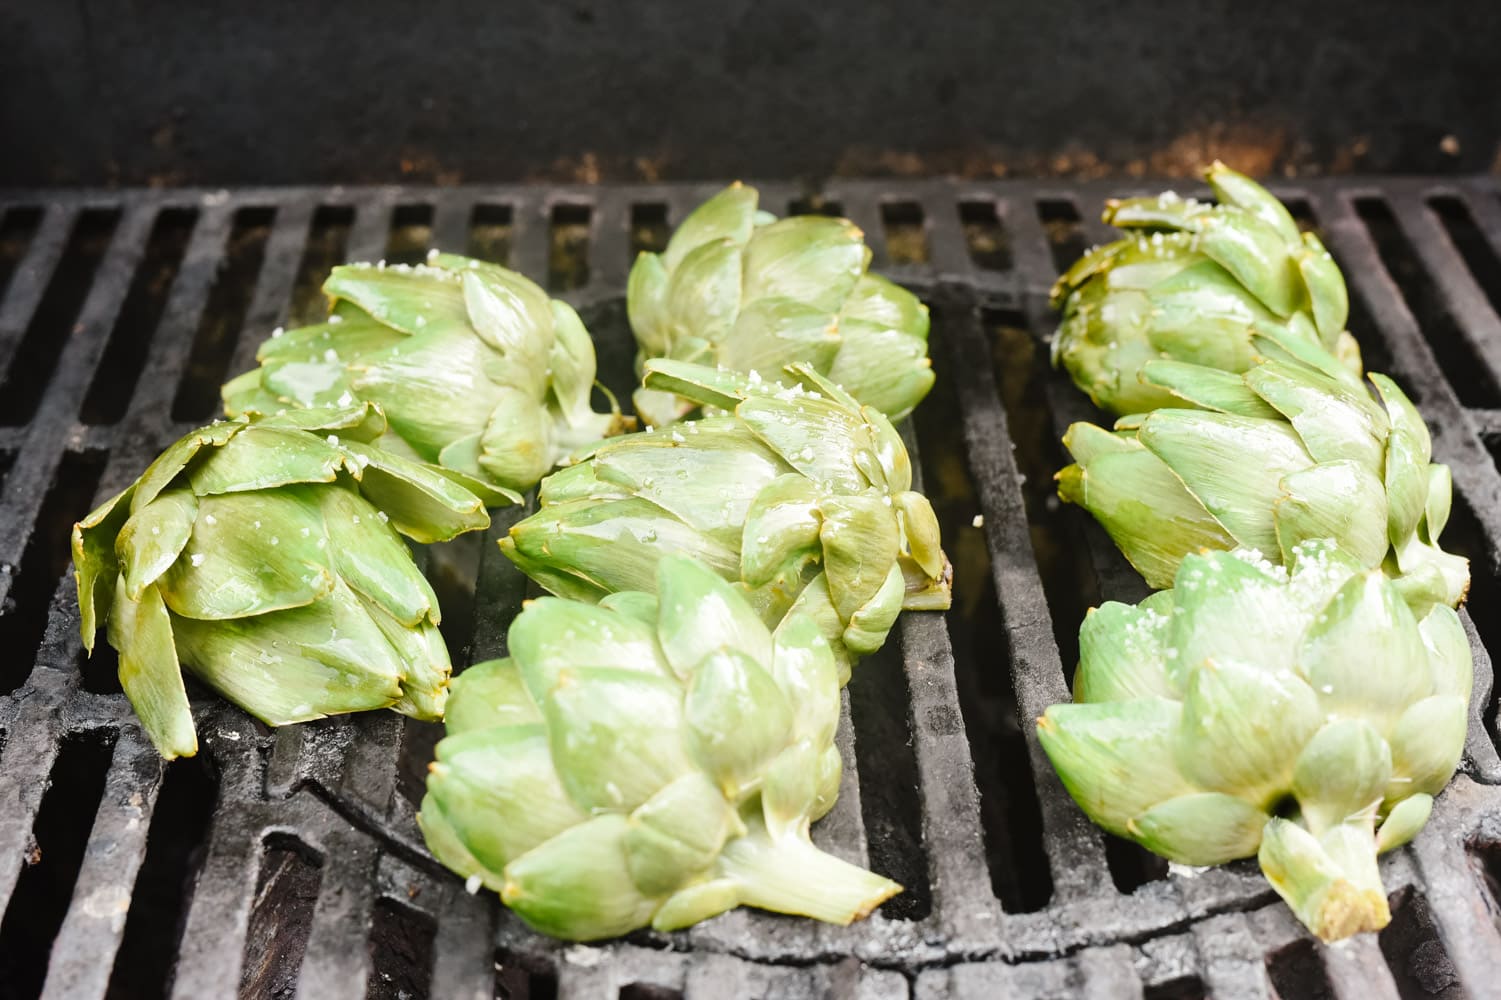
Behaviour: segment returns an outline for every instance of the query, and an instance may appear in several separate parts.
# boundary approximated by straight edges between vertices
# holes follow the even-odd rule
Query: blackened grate
[[[840,182],[816,194],[763,185],[767,207],[848,213],[867,234],[877,266],[931,303],[937,388],[907,430],[957,571],[953,612],[906,615],[888,650],[856,671],[839,737],[848,767],[838,808],[815,831],[824,847],[899,877],[911,889],[865,922],[843,929],[741,910],[672,937],[646,933],[603,946],[566,946],[531,935],[490,896],[473,896],[426,857],[412,818],[436,729],[381,712],[273,731],[194,691],[203,750],[198,762],[161,765],[113,682],[107,649],[82,672],[75,599],[66,568],[65,526],[136,475],[157,451],[212,412],[218,379],[250,366],[257,344],[276,324],[315,317],[321,273],[339,259],[418,259],[428,247],[483,252],[547,284],[577,304],[596,335],[605,382],[627,399],[633,352],[621,298],[633,251],[656,245],[714,185],[0,193],[0,636],[0,902],[0,992],[13,997],[460,997],[555,998],[1140,996],[1149,998],[1487,996],[1501,983],[1501,774],[1488,646],[1501,649],[1494,602],[1501,596],[1501,321],[1501,204],[1493,178],[1312,181],[1279,189],[1334,250],[1352,284],[1355,328],[1372,367],[1391,372],[1417,399],[1457,488],[1449,541],[1472,558],[1476,691],[1465,765],[1420,839],[1382,863],[1396,917],[1383,935],[1329,949],[1312,943],[1248,862],[1200,873],[1175,869],[1092,828],[1067,798],[1034,741],[1031,720],[1067,692],[1081,611],[1105,598],[1139,598],[1143,586],[1088,517],[1051,497],[1062,429],[1093,414],[1086,400],[1046,366],[1047,291],[1059,264],[1109,232],[1092,219],[1116,185],[1017,182]],[[519,513],[502,514],[488,536],[428,554],[457,664],[496,655],[527,586],[493,545]]]

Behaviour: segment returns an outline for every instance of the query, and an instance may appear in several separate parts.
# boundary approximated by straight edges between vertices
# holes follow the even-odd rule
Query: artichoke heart
[[[513,492],[528,490],[571,451],[635,425],[617,411],[597,414],[589,406],[597,369],[592,341],[575,311],[519,274],[497,265],[434,251],[424,266],[353,264],[334,268],[323,287],[333,306],[326,322],[274,334],[257,352],[258,367],[228,382],[221,391],[229,416],[366,401],[380,405],[390,424],[378,444],[381,448],[442,467],[494,506],[514,501]]]
[[[72,547],[84,645],[91,653],[100,625],[119,654],[120,683],[154,745],[167,758],[196,754],[198,742],[180,668],[186,668],[221,695],[272,726],[386,706],[419,719],[442,718],[451,661],[438,626],[438,602],[401,537],[433,543],[489,524],[483,500],[434,468],[369,446],[387,430],[379,408],[362,404],[288,411],[277,416],[221,422],[193,431],[167,449],[135,482],[73,526]]]
[[[1090,251],[1059,278],[1052,291],[1052,304],[1064,313],[1052,345],[1052,358],[1099,407],[1120,416],[1180,405],[1167,388],[1139,378],[1143,364],[1160,359],[1182,361],[1234,373],[1243,372],[1258,360],[1252,331],[1262,324],[1311,340],[1337,355],[1347,370],[1358,376],[1362,368],[1357,344],[1346,328],[1349,295],[1339,268],[1314,234],[1302,232],[1287,209],[1261,185],[1217,162],[1205,174],[1219,204],[1202,203],[1172,194],[1108,202],[1103,218],[1131,235]]]
[[[1255,854],[1268,881],[1305,925],[1326,942],[1381,928],[1391,919],[1376,856],[1415,837],[1458,764],[1465,740],[1472,675],[1471,651],[1457,612],[1438,601],[1417,616],[1395,582],[1325,539],[1299,542],[1280,567],[1245,549],[1189,555],[1181,561],[1173,586],[1136,606],[1109,603],[1090,613],[1082,627],[1073,703],[1051,706],[1037,724],[1040,741],[1068,791],[1093,822],[1178,863],[1207,866]]]
[[[662,253],[640,253],[632,270],[628,290],[629,319],[638,344],[638,369],[657,357],[772,375],[791,364],[804,363],[896,422],[910,412],[931,388],[934,378],[927,353],[928,309],[912,293],[868,270],[871,254],[858,227],[846,219],[810,215],[780,219],[758,207],[758,191],[737,182],[697,207],[676,230]],[[661,426],[686,416],[701,400],[644,387],[635,394],[635,409],[650,423]]]
[[[896,883],[818,850],[809,839],[809,825],[833,807],[842,766],[833,741],[840,705],[837,665],[814,620],[790,614],[774,632],[718,573],[684,556],[667,556],[657,564],[654,594],[622,591],[594,605],[550,597],[529,602],[509,629],[510,658],[475,665],[454,680],[446,737],[438,744],[417,822],[436,858],[473,885],[489,887],[532,928],[563,939],[592,940],[617,936],[641,927],[676,930],[743,904],[847,925],[902,889]]]
[[[772,626],[794,607],[817,621],[846,672],[852,660],[880,648],[901,609],[948,608],[950,569],[940,545],[937,521],[929,502],[913,489],[909,455],[890,421],[805,365],[789,366],[784,383],[683,362],[649,361],[645,384],[713,408],[717,415],[612,439],[541,483],[539,511],[513,526],[500,546],[517,565],[555,595],[595,602],[611,592],[652,590],[661,558],[673,552],[691,554],[741,589]]]

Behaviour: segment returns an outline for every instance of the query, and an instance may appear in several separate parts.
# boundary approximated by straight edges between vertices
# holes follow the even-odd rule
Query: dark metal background
[[[1489,997],[1501,990],[1501,794],[1488,640],[1495,647],[1501,500],[1501,201],[1492,179],[1311,181],[1277,189],[1327,242],[1351,280],[1355,328],[1371,367],[1395,375],[1433,428],[1436,457],[1454,467],[1456,511],[1446,541],[1474,559],[1476,690],[1465,764],[1418,841],[1382,862],[1396,917],[1388,931],[1329,949],[1312,943],[1248,862],[1202,872],[1174,869],[1092,828],[1064,793],[1034,740],[1031,719],[1066,694],[1082,609],[1104,598],[1136,599],[1142,587],[1088,517],[1049,498],[1062,427],[1091,414],[1086,400],[1046,366],[1047,289],[1058,266],[1107,233],[1090,219],[1115,186],[1009,182],[839,182],[809,202],[788,185],[761,185],[766,206],[843,212],[865,229],[878,267],[931,302],[937,385],[906,431],[957,568],[954,611],[905,615],[887,650],[857,667],[839,737],[848,768],[837,809],[814,830],[825,848],[899,878],[910,890],[849,929],[740,910],[674,936],[645,933],[605,946],[563,945],[531,935],[489,895],[471,896],[423,852],[412,816],[436,728],[378,712],[270,732],[221,702],[195,694],[201,757],[163,767],[118,692],[107,647],[83,666],[65,531],[93,502],[126,485],[165,444],[215,413],[219,381],[246,366],[269,329],[312,308],[325,269],[342,258],[419,260],[428,245],[500,258],[579,305],[597,340],[606,381],[627,389],[631,346],[620,299],[633,248],[655,245],[713,186],[278,188],[109,192],[0,191],[0,857],[0,994],[21,997],[571,997],[793,997],[1192,996]],[[514,512],[483,538],[432,557],[456,664],[496,655],[526,584],[493,546]]]
[[[958,173],[988,176],[1001,164],[1015,174],[1186,174],[1216,154],[1255,174],[1282,169],[1401,172],[1492,169],[1501,139],[1501,12],[1494,4],[1392,0],[1249,4],[1223,0],[1160,0],[1154,3],[947,0],[911,5],[842,0],[729,0],[724,3],[474,0],[340,4],[79,0],[0,5],[0,184],[255,184],[413,181],[634,180]]]

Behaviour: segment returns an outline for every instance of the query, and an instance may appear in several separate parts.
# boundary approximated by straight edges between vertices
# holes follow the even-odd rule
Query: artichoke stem
[[[1378,931],[1390,922],[1390,910],[1377,865],[1377,843],[1369,822],[1342,822],[1318,838],[1292,821],[1274,818],[1267,823],[1258,857],[1262,870],[1273,887],[1312,932],[1325,942],[1337,941],[1361,932]]]
[[[903,888],[889,879],[839,859],[818,849],[805,835],[792,834],[774,839],[759,820],[754,820],[747,835],[727,843],[718,862],[719,874],[739,882],[739,898],[743,904],[783,913],[805,916],[844,926],[865,916]]]

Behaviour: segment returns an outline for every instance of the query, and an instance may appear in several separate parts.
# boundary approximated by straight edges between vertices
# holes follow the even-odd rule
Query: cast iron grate
[[[910,890],[850,929],[739,911],[673,937],[645,933],[605,946],[564,946],[531,935],[489,896],[472,896],[425,857],[412,819],[435,729],[380,712],[272,732],[197,691],[201,758],[162,766],[120,696],[107,648],[82,667],[65,527],[132,478],[160,448],[213,413],[219,379],[244,368],[270,328],[316,315],[320,274],[340,259],[418,260],[429,245],[499,258],[578,304],[596,334],[604,379],[626,399],[632,350],[621,297],[632,253],[656,245],[713,186],[379,188],[0,192],[0,802],[1,993],[21,997],[635,997],[1337,996],[1491,995],[1501,978],[1501,777],[1488,646],[1501,649],[1495,614],[1501,550],[1501,201],[1493,178],[1456,180],[1316,180],[1281,186],[1305,225],[1319,229],[1351,279],[1355,328],[1373,367],[1395,374],[1422,408],[1457,485],[1451,540],[1474,560],[1476,699],[1464,768],[1417,842],[1383,863],[1397,916],[1383,936],[1329,949],[1312,943],[1246,863],[1202,873],[1172,869],[1091,827],[1067,799],[1033,740],[1030,720],[1065,693],[1079,615],[1102,598],[1135,599],[1142,587],[1090,520],[1050,497],[1062,428],[1092,414],[1086,401],[1046,366],[1047,292],[1058,262],[1108,235],[1092,218],[1119,186],[1019,182],[838,182],[813,197],[782,184],[762,186],[766,206],[846,213],[866,230],[878,267],[931,302],[938,386],[905,432],[940,514],[957,577],[954,611],[906,615],[889,648],[856,671],[839,737],[849,766],[838,808],[816,830],[825,847],[899,878]],[[527,585],[493,547],[515,512],[481,538],[427,554],[457,664],[497,655]]]

